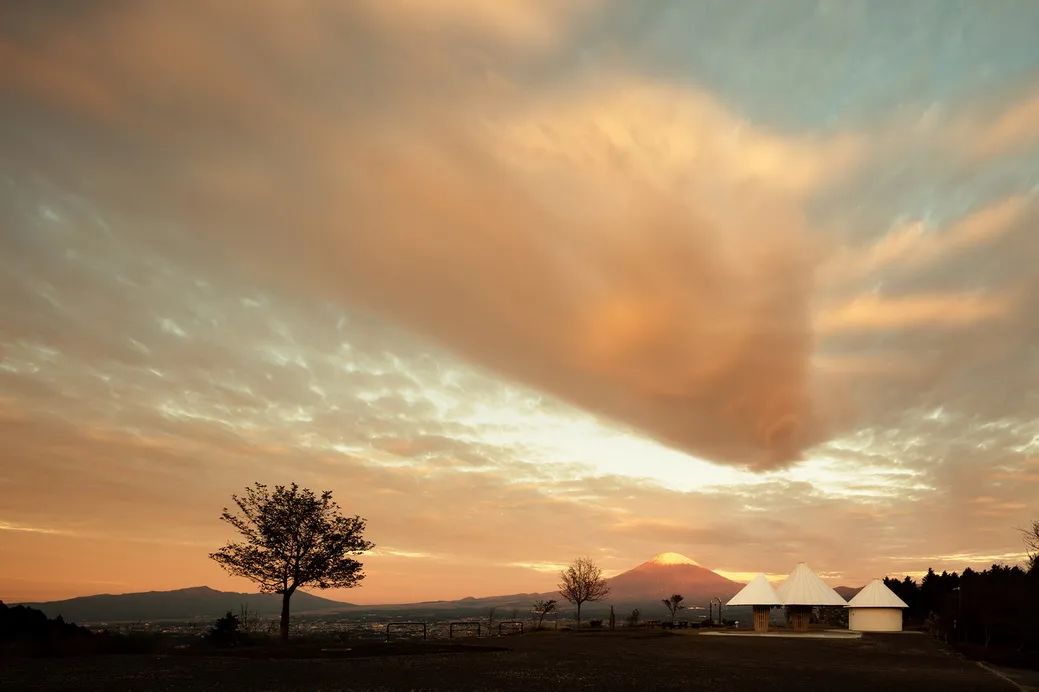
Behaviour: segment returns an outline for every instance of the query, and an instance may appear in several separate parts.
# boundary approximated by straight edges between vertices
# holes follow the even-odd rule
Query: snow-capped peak
[[[650,561],[653,564],[669,566],[676,565],[690,565],[699,566],[699,563],[684,555],[674,552],[663,552],[653,557]]]

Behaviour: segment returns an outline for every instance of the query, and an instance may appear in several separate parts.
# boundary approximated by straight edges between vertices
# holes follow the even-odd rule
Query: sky
[[[785,573],[804,560],[833,584],[860,585],[872,577],[1022,561],[1020,528],[1039,518],[1039,270],[1039,4],[1031,2],[699,2],[388,0],[228,3],[93,2],[3,3],[0,19],[0,599],[15,601],[193,586],[250,590],[206,557],[233,535],[218,519],[231,494],[256,481],[330,489],[346,512],[366,517],[372,550],[362,587],[325,594],[365,604],[550,590],[566,561],[589,554],[613,575],[664,551],[677,551],[732,578]]]

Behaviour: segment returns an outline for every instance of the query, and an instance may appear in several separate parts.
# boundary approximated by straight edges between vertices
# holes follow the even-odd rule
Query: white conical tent
[[[767,606],[782,605],[779,595],[763,574],[758,574],[732,598],[728,601],[727,606],[747,606],[762,605]]]
[[[843,606],[848,603],[835,591],[824,582],[804,563],[799,563],[784,582],[776,590],[783,605],[792,606],[813,606],[832,605]]]
[[[908,608],[907,604],[903,601],[879,579],[874,579],[847,603],[849,608]]]
[[[848,603],[849,629],[854,631],[873,632],[900,632],[903,626],[903,609],[909,607],[879,579],[875,579],[865,587]]]
[[[752,606],[754,628],[755,632],[767,632],[769,628],[770,614],[771,608],[782,603],[779,596],[763,574],[758,574],[733,597],[728,601],[727,606]]]

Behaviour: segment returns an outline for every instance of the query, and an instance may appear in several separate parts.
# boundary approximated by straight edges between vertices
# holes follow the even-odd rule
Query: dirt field
[[[328,658],[284,659],[186,655],[160,656],[114,656],[49,659],[0,659],[0,690],[328,690],[453,689],[465,690],[522,689],[540,692],[556,689],[820,690],[917,690],[1014,690],[1014,686],[962,658],[949,654],[926,635],[867,635],[860,640],[772,639],[669,633],[593,633],[545,632],[469,642],[461,646],[451,643],[386,645],[325,654]]]

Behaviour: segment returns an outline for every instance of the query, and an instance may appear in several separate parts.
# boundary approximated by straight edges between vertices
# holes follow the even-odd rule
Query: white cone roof
[[[799,563],[784,582],[776,590],[783,605],[804,605],[808,606],[825,605],[845,606],[848,602],[824,582],[804,563]]]
[[[879,579],[874,579],[848,602],[848,607],[861,608],[908,608],[907,604],[903,601]]]
[[[759,573],[731,599],[726,604],[732,606],[740,605],[744,606],[749,605],[782,605],[780,598],[771,584],[764,575]]]

